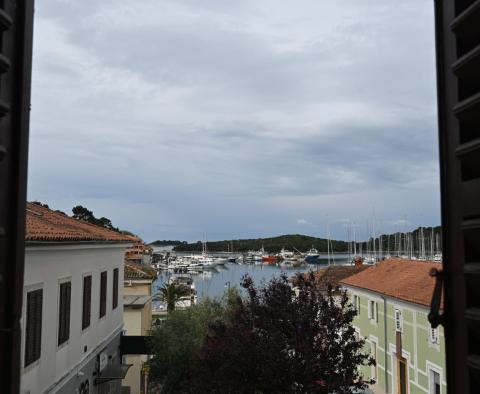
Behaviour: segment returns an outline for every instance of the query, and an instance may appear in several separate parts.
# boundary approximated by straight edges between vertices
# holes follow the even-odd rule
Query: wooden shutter
[[[437,76],[442,206],[445,312],[444,316],[447,364],[447,385],[449,392],[462,394],[477,393],[480,386],[480,184],[480,0],[435,0],[437,57]]]
[[[112,299],[112,309],[113,309],[117,308],[118,304],[119,281],[119,270],[120,269],[116,268],[113,271],[113,280]]]
[[[26,318],[25,341],[25,356],[24,365],[27,366],[40,358],[41,352],[42,315],[43,295],[43,289],[32,291],[27,293]]]
[[[60,284],[60,291],[59,310],[58,333],[58,345],[61,345],[69,339],[70,325],[70,318],[71,296],[71,282],[65,282]]]
[[[100,284],[100,301],[99,316],[100,318],[106,315],[106,306],[107,286],[107,273],[108,272],[104,271],[102,273],[101,271]]]
[[[91,275],[83,277],[83,289],[82,324],[82,330],[83,330],[90,326],[91,316],[91,295],[92,277]]]
[[[20,321],[22,314],[24,263],[26,179],[27,173],[29,115],[33,22],[33,0],[3,0],[0,5],[0,214],[0,385],[2,394],[19,393],[21,369],[21,345],[22,333]]]

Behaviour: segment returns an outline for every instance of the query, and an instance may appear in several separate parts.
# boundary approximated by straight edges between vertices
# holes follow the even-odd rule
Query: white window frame
[[[358,295],[354,295],[354,307],[356,311],[358,316],[360,315],[360,296]]]
[[[435,373],[438,374],[439,378],[440,388],[440,393],[442,394],[443,393],[442,384],[443,378],[442,369],[438,366],[427,363],[428,379],[428,393],[431,394],[435,394],[434,387],[434,378],[433,374]]]
[[[370,321],[377,323],[378,321],[378,302],[375,300],[369,299],[368,308],[368,317]],[[372,307],[373,305],[373,309]]]
[[[403,314],[401,309],[396,308],[394,312],[395,324],[395,331],[398,332],[402,332],[403,330]]]
[[[440,341],[440,336],[438,326],[437,328],[433,328],[430,324],[429,326],[429,343],[433,345],[439,345]]]

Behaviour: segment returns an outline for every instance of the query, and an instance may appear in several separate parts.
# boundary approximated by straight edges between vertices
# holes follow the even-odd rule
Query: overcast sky
[[[333,237],[345,238],[345,221],[357,222],[359,235],[366,235],[366,223],[376,218],[378,230],[383,232],[440,224],[436,121],[433,2],[429,0],[169,0],[49,0],[36,3],[28,197],[69,213],[73,205],[82,204],[120,227],[135,232],[148,241],[156,239],[199,240],[206,231],[209,239],[269,236],[292,233],[324,236],[328,223]]]

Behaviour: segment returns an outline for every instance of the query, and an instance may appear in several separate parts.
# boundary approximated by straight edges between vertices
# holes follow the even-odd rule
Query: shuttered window
[[[25,361],[24,363],[25,367],[31,364],[40,358],[41,352],[42,315],[43,291],[42,289],[27,292],[26,317],[25,346]]]
[[[449,391],[462,394],[477,393],[480,385],[480,280],[480,75],[480,0],[435,0],[436,14],[437,75],[442,206],[444,282],[445,286],[445,329],[447,360],[447,383]]]
[[[58,331],[58,345],[65,343],[69,339],[70,329],[70,318],[71,296],[71,282],[65,282],[60,284],[59,305]]]
[[[92,276],[90,275],[83,278],[83,295],[82,318],[82,330],[83,330],[90,326],[91,314],[91,296]]]
[[[113,309],[117,308],[118,304],[118,295],[119,287],[118,289],[119,281],[119,270],[120,269],[116,268],[113,271],[113,280],[112,299],[112,309]]]
[[[99,317],[101,318],[106,315],[106,311],[107,281],[107,273],[108,272],[105,271],[101,272],[100,283],[100,298]]]

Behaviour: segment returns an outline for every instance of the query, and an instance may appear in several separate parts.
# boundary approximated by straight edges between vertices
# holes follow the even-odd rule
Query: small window
[[[99,313],[99,317],[101,318],[106,315],[106,308],[107,288],[107,271],[103,271],[102,273],[101,271],[100,284],[100,300]]]
[[[430,388],[429,393],[432,394],[441,394],[440,374],[436,371],[430,370]]]
[[[396,332],[401,332],[402,330],[402,314],[400,310],[399,309],[395,309],[395,328]]]
[[[369,319],[373,321],[378,322],[378,306],[377,302],[373,301],[374,300],[369,300]]]
[[[358,295],[354,295],[354,307],[357,313],[357,315],[360,315],[360,297]]]
[[[439,342],[439,335],[438,328],[434,328],[430,327],[429,333],[429,337],[430,343],[434,344],[438,344]]]
[[[70,318],[71,296],[71,282],[65,282],[60,284],[59,299],[59,307],[58,330],[58,345],[65,343],[69,339],[70,327]]]
[[[90,326],[91,316],[91,300],[92,280],[92,276],[88,275],[83,278],[83,296],[82,319],[82,330],[84,330]]]
[[[118,301],[119,283],[119,270],[120,269],[116,268],[113,271],[113,280],[112,299],[112,309],[116,309],[118,305]]]
[[[43,293],[42,289],[27,292],[26,309],[26,319],[25,342],[25,353],[24,366],[26,367],[40,358],[41,352],[42,317]]]

